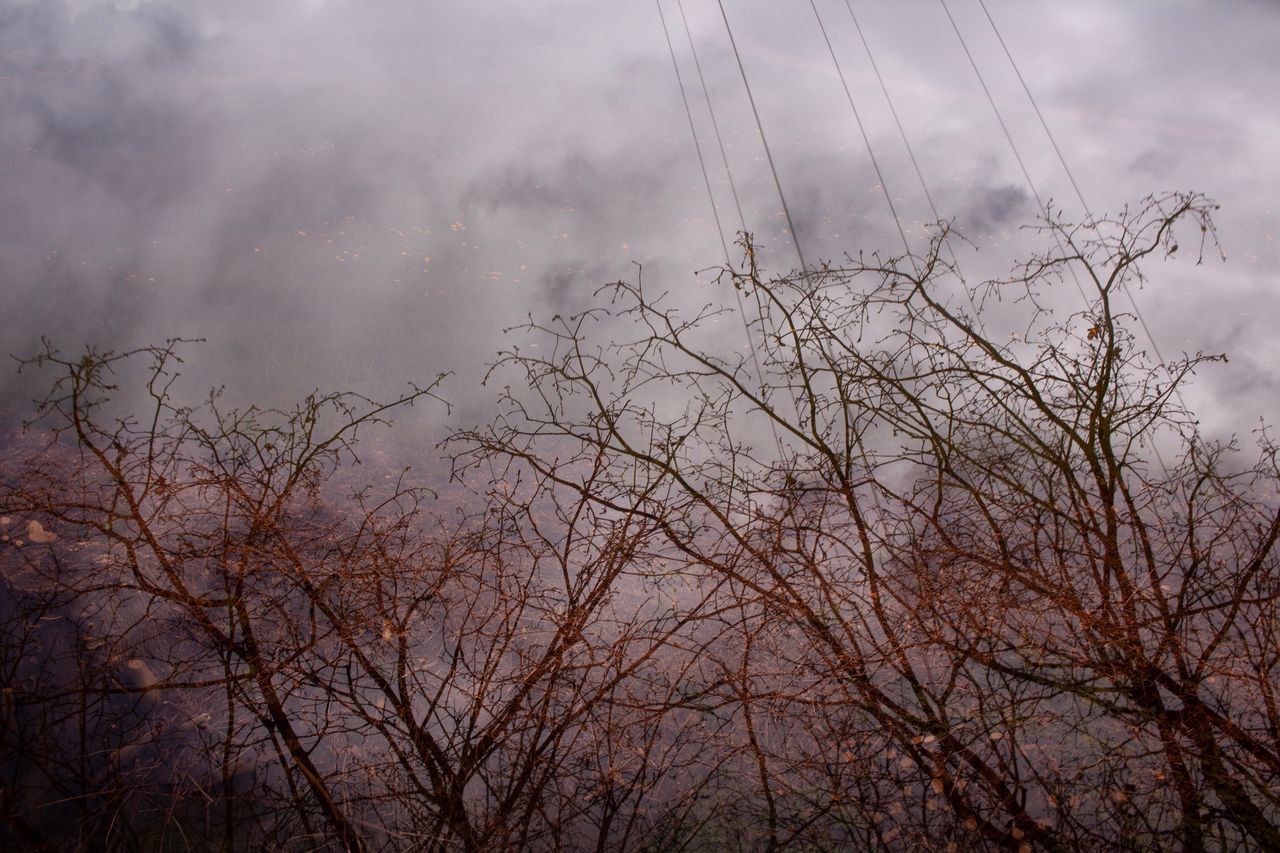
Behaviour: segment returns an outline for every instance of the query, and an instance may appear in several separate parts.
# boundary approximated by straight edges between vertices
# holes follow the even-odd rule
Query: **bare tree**
[[[39,534],[6,542],[4,581],[27,596],[2,615],[14,641],[5,647],[4,816],[11,839],[29,845],[126,846],[302,847],[464,849],[625,845],[656,818],[645,795],[689,759],[680,727],[662,726],[657,652],[687,625],[698,608],[655,606],[644,596],[620,596],[621,579],[643,575],[652,525],[636,512],[602,514],[587,499],[554,491],[511,466],[487,473],[475,512],[429,513],[431,493],[404,480],[342,496],[336,483],[354,478],[356,435],[394,410],[432,394],[419,388],[386,406],[349,394],[313,395],[294,411],[223,411],[216,396],[194,410],[171,401],[177,342],[135,352],[64,359],[51,349],[32,362],[59,375],[45,408],[46,440],[7,474],[3,508]],[[116,373],[142,361],[151,412],[139,419],[109,415]],[[52,639],[40,624],[51,617],[71,626]]]
[[[505,354],[499,369],[514,368],[534,393],[510,394],[495,426],[468,434],[477,454],[510,456],[605,511],[644,517],[665,539],[661,553],[683,575],[720,589],[739,642],[707,645],[699,682],[685,687],[705,714],[735,717],[727,733],[739,771],[691,832],[707,841],[735,831],[745,846],[941,843],[1019,848],[1280,846],[1276,606],[1280,588],[1274,545],[1280,530],[1275,449],[1264,431],[1257,464],[1242,464],[1234,443],[1219,446],[1200,438],[1177,390],[1198,367],[1226,357],[1198,355],[1158,364],[1135,336],[1117,300],[1143,281],[1142,264],[1176,252],[1180,233],[1212,248],[1211,204],[1198,195],[1157,196],[1111,219],[1074,225],[1051,216],[1041,230],[1057,246],[1002,279],[971,286],[942,258],[945,226],[922,257],[857,260],[767,280],[747,237],[743,270],[725,270],[721,280],[744,291],[762,376],[747,357],[717,355],[711,329],[720,309],[683,316],[638,280],[606,288],[608,307],[529,326],[542,348]],[[1077,278],[1088,304],[1060,322],[1046,306],[1066,275]],[[566,476],[556,464],[569,447],[597,461],[590,480]],[[780,436],[779,451],[760,439],[767,424]]]
[[[453,849],[830,849],[889,846],[1075,849],[1280,847],[1280,647],[1276,446],[1259,431],[1257,460],[1200,436],[1178,390],[1197,369],[1226,357],[1194,355],[1164,365],[1148,354],[1117,301],[1184,237],[1212,249],[1211,203],[1196,195],[1165,195],[1109,220],[1074,225],[1051,217],[1040,230],[1056,247],[1001,279],[970,286],[942,256],[945,226],[919,258],[861,257],[801,274],[766,278],[746,236],[744,266],[720,277],[744,293],[758,357],[721,354],[717,308],[682,315],[640,280],[606,287],[601,307],[527,327],[541,346],[504,353],[494,371],[514,383],[492,425],[456,434],[448,444],[467,497],[442,500],[404,474],[360,485],[356,438],[433,389],[415,389],[387,406],[350,394],[313,395],[292,411],[226,410],[216,395],[194,408],[174,402],[178,344],[65,359],[50,348],[31,363],[57,376],[41,424],[5,462],[0,500],[1,839],[17,847]],[[117,398],[131,366],[140,366],[147,414],[130,418]],[[1078,279],[1088,304],[1061,320],[1049,309],[1065,277]]]

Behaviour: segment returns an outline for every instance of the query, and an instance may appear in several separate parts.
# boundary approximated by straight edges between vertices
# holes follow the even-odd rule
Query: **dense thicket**
[[[745,297],[751,351],[723,346],[725,310],[682,315],[640,281],[610,285],[590,312],[529,323],[535,347],[503,353],[494,370],[513,382],[492,425],[456,434],[447,445],[480,504],[464,513],[400,482],[343,498],[325,483],[352,462],[356,434],[390,409],[350,395],[314,396],[292,413],[178,408],[168,396],[175,348],[37,360],[60,377],[44,413],[54,438],[5,470],[0,757],[6,841],[27,846],[417,849],[844,849],[857,846],[1041,849],[1280,848],[1280,581],[1274,547],[1280,528],[1275,447],[1262,431],[1256,458],[1201,438],[1177,388],[1213,355],[1158,362],[1122,307],[1144,264],[1212,239],[1211,205],[1200,196],[1165,195],[1103,222],[1044,224],[1052,248],[1003,279],[970,286],[947,261],[945,227],[921,257],[856,259],[774,279],[760,273],[748,238],[742,268],[721,275]],[[151,413],[122,421],[105,415],[113,368],[147,358]],[[1072,279],[1087,298],[1080,312],[1048,311],[1072,300]]]

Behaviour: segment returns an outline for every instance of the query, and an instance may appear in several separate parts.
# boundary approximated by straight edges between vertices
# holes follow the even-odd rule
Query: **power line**
[[[672,61],[707,193],[709,202],[727,266],[732,266],[732,261],[725,238],[715,199],[680,70],[660,0],[655,0]],[[741,294],[735,286],[734,291],[762,400],[765,388],[761,364],[750,328]],[[729,168],[728,161],[715,119],[709,93],[694,51],[695,64],[698,64],[698,71],[717,140],[727,171]],[[784,451],[772,417],[769,417],[769,427],[781,457]],[[730,170],[729,175],[731,189],[744,231],[745,224]],[[691,48],[693,43],[681,2],[677,0]]]
[[[979,4],[982,9],[1032,106],[1038,119],[1048,138],[1086,214],[1092,219],[1092,215],[1074,176],[1067,164],[1066,160],[1035,99],[1019,68],[998,29],[983,0],[978,0]]]
[[[845,4],[855,28],[864,47],[864,50],[884,96],[890,112],[935,220],[940,222],[941,218],[917,159],[875,59],[865,35],[855,14],[850,0],[845,0]]]
[[[703,177],[718,236],[727,262],[731,260],[724,234],[707,169],[705,163],[684,84],[660,0],[655,0],[672,61],[686,115],[694,143],[701,172]]]
[[[939,1],[990,105],[999,125],[1029,188],[1040,210],[1048,217],[1050,211],[1040,195],[1011,134],[979,68],[945,0]],[[1084,303],[1088,306],[1089,300],[1085,293],[1073,266],[1068,263],[1067,268]],[[1058,235],[1054,230],[1053,235],[1060,252],[1067,254]]]
[[[1040,197],[976,62],[965,41],[945,0],[939,0],[992,108],[1036,201],[1048,220],[1049,210]],[[1097,225],[1056,141],[1046,122],[1010,52],[983,0],[979,0],[980,5],[1027,95],[1084,209],[1085,215],[1096,231]],[[1165,364],[1164,359],[1131,293],[1126,289],[1125,294],[1160,363]],[[1068,264],[1067,268],[1086,307],[1091,304],[1075,271],[1074,265]],[[1059,252],[1066,256],[1066,251],[1057,230],[1051,229]],[[1157,447],[1153,446],[1153,452],[1158,463],[1167,475],[1168,469]],[[1180,391],[1175,386],[1174,391],[1181,404],[1185,407]]]
[[[714,134],[721,156],[728,180],[731,192],[739,218],[740,230],[746,231],[746,221],[737,192],[732,170],[727,155],[726,150],[713,107],[712,101],[699,58],[683,7],[683,0],[677,0],[677,4],[684,27],[703,93]]]
[[[851,93],[850,88],[838,60],[820,13],[814,0],[810,0],[811,6],[854,117],[892,217],[908,257],[918,272],[918,266],[911,254],[911,250],[891,195],[867,133]]]
[[[1023,89],[1077,197],[1088,220],[1096,225],[1093,215],[1058,143],[1029,87],[987,7],[984,0],[977,0]],[[1165,360],[1155,339],[1139,308],[1132,292],[1127,289],[1124,292],[1144,333],[1147,337],[1157,358],[1164,365]],[[1179,390],[1178,395],[1181,402],[1181,395]]]
[[[883,95],[912,167],[935,222],[941,226],[942,218],[921,168],[919,162],[875,58],[867,37],[861,26],[850,0],[845,0],[845,5]],[[943,242],[957,277],[963,285],[964,280],[959,261],[952,247],[948,230],[943,232]],[[972,311],[974,321],[981,327],[982,321],[970,289],[964,285],[963,290]]]
[[[801,245],[767,140],[765,132],[751,89],[722,0],[717,0],[729,39],[758,130],[769,167],[777,190],[784,214],[800,264],[801,273],[806,274],[809,268],[804,256]]]
[[[1037,190],[1024,161],[980,70],[945,0],[939,0],[941,5],[991,107],[1004,136],[1026,181],[1039,207],[1044,211],[1046,207]]]

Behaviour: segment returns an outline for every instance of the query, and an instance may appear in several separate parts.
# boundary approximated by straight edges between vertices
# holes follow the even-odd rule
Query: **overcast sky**
[[[346,0],[0,0],[0,275],[5,297],[0,351],[23,355],[45,334],[71,352],[87,344],[120,349],[176,336],[208,338],[191,356],[191,381],[278,401],[320,388],[358,386],[378,395],[454,370],[447,392],[464,419],[481,417],[492,392],[475,390],[480,370],[522,315],[585,307],[597,285],[644,270],[645,279],[698,300],[722,297],[692,272],[724,260],[655,2]],[[1218,199],[1225,262],[1161,264],[1138,302],[1164,353],[1227,349],[1232,363],[1200,377],[1196,398],[1209,422],[1247,431],[1261,412],[1275,417],[1280,356],[1275,197],[1280,188],[1280,4],[1272,2],[987,2],[1093,211],[1104,213],[1159,189],[1195,189]],[[808,0],[724,0],[782,182],[810,260],[865,250],[902,248]],[[939,2],[863,2],[853,4],[941,212],[981,248],[963,264],[975,274],[1000,272],[1028,247],[1014,229],[1037,216],[1037,207]],[[715,0],[683,0],[751,230],[769,247],[774,265],[793,267],[774,189]],[[819,0],[819,7],[910,239],[918,245],[930,215],[843,0]],[[976,0],[949,3],[1041,194],[1078,216],[1076,198]],[[675,0],[663,1],[726,229],[739,227]],[[27,393],[5,373],[9,397]]]

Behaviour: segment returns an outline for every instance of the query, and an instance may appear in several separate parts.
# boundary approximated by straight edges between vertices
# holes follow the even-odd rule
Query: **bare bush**
[[[599,307],[527,326],[540,347],[505,352],[494,370],[513,381],[492,424],[453,436],[454,474],[472,486],[470,505],[452,506],[403,477],[354,488],[357,435],[432,391],[416,389],[387,406],[352,395],[315,395],[291,412],[178,407],[170,396],[178,345],[66,360],[50,349],[33,362],[58,376],[38,431],[4,470],[0,672],[0,811],[10,846],[415,849],[995,848],[1024,849],[1280,848],[1280,647],[1276,446],[1259,431],[1257,457],[1201,437],[1177,390],[1199,369],[1224,357],[1199,354],[1162,364],[1148,353],[1117,301],[1144,281],[1142,267],[1190,244],[1213,248],[1212,205],[1197,195],[1163,195],[1113,219],[1076,225],[1050,218],[1041,229],[1055,247],[1001,279],[970,286],[944,258],[945,226],[920,258],[861,257],[800,274],[766,277],[746,236],[744,268],[720,276],[744,295],[758,358],[718,351],[719,308],[683,316],[639,279],[606,287]],[[141,363],[151,411],[138,419],[111,415],[115,372]],[[1065,277],[1078,279],[1088,305],[1062,318],[1049,309]]]
[[[1236,447],[1204,441],[1177,390],[1211,355],[1158,364],[1135,336],[1117,300],[1143,281],[1141,264],[1177,251],[1179,236],[1212,248],[1211,204],[1200,196],[1168,194],[1110,220],[1074,225],[1050,218],[1042,230],[1058,246],[1003,279],[970,287],[942,257],[945,227],[920,258],[862,258],[769,280],[757,268],[747,239],[745,269],[721,275],[748,298],[750,330],[765,370],[757,378],[747,356],[718,357],[705,334],[718,309],[683,317],[639,281],[607,287],[609,308],[529,326],[542,348],[504,357],[537,394],[512,394],[496,427],[468,436],[480,454],[506,454],[554,478],[553,449],[569,442],[599,461],[602,474],[585,483],[564,476],[559,483],[601,507],[642,512],[665,537],[665,553],[686,575],[719,584],[742,627],[739,647],[714,649],[696,692],[708,706],[732,710],[748,762],[711,811],[751,830],[758,844],[984,844],[1014,848],[1272,846],[1280,845],[1280,751],[1276,697],[1277,506],[1275,448],[1262,432],[1256,464],[1241,464]],[[1059,321],[1045,301],[1069,274],[1088,292],[1088,306]],[[594,335],[604,320],[630,338],[606,345]],[[1012,336],[983,323],[997,299]],[[778,453],[761,437],[767,424],[780,436]]]
[[[656,727],[652,690],[636,690],[655,653],[690,617],[686,609],[652,608],[644,598],[618,596],[619,579],[641,569],[652,525],[634,512],[602,516],[581,497],[566,505],[541,482],[492,480],[478,510],[451,517],[428,512],[431,493],[405,483],[334,496],[334,473],[350,477],[357,435],[393,409],[429,396],[426,388],[383,406],[352,395],[312,396],[293,412],[221,411],[216,397],[197,410],[174,406],[170,398],[176,344],[125,354],[95,354],[68,361],[50,350],[35,361],[60,375],[44,414],[49,436],[7,480],[3,506],[44,535],[7,542],[3,577],[14,593],[3,617],[14,642],[5,648],[5,819],[12,839],[31,845],[192,846],[376,849],[484,849],[622,844],[646,819],[639,803],[686,751],[678,729]],[[106,418],[114,373],[144,359],[152,411],[142,420]]]

